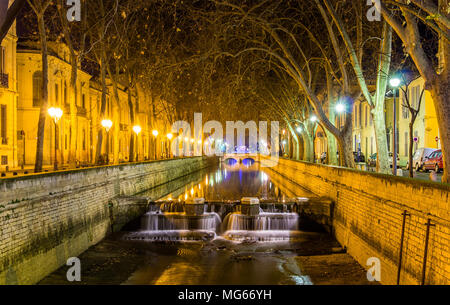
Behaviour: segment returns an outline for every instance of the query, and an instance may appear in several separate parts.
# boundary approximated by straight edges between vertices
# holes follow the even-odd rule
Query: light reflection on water
[[[291,198],[301,196],[311,196],[311,193],[289,181],[278,174],[270,171],[264,168],[260,168],[259,163],[250,162],[245,164],[233,163],[222,163],[217,167],[198,173],[192,175],[192,177],[198,176],[181,187],[160,199],[165,200],[176,200],[183,201],[192,198],[200,197],[210,201],[223,200],[239,200],[243,197],[257,197],[261,199],[274,199],[278,201],[283,201],[286,197]]]

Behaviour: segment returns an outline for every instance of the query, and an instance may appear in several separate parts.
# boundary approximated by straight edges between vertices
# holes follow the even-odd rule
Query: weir
[[[200,241],[211,240],[218,237],[236,241],[288,241],[296,239],[301,235],[300,226],[301,218],[299,214],[299,204],[309,200],[305,198],[296,198],[283,203],[273,202],[265,202],[261,204],[259,198],[243,198],[239,201],[231,202],[205,202],[205,198],[194,198],[185,202],[161,201],[152,203],[149,211],[141,219],[141,226],[139,231],[130,233],[125,236],[125,240],[158,241],[184,241],[193,240]],[[222,207],[220,215],[214,211],[218,206]]]

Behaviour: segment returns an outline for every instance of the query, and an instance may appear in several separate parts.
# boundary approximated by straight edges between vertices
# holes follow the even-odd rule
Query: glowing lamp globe
[[[113,124],[111,120],[107,119],[103,119],[101,123],[102,127],[104,127],[107,132],[110,130]]]
[[[133,127],[133,131],[137,134],[135,135],[139,135],[139,134],[141,131],[142,130],[140,126],[137,125]]]
[[[395,88],[399,86],[401,82],[402,81],[398,78],[394,78],[396,77],[392,78],[391,78],[389,82],[390,82],[391,87],[394,87]]]

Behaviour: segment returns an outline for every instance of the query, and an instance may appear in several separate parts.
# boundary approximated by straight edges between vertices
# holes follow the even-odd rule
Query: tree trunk
[[[390,174],[389,154],[388,150],[386,125],[385,116],[385,98],[388,81],[388,77],[390,69],[392,49],[392,28],[385,22],[383,25],[383,39],[381,43],[378,67],[377,83],[376,92],[373,101],[373,108],[371,112],[374,124],[374,128],[376,140],[377,160],[377,171],[384,174]]]
[[[313,147],[314,145],[312,136],[311,136],[308,134],[302,133],[303,140],[304,146],[304,161],[309,162],[313,162],[314,160],[313,153]]]
[[[448,68],[440,76],[435,78],[431,85],[432,86],[431,93],[435,108],[438,120],[439,134],[442,152],[444,167],[444,171],[442,179],[442,182],[446,183],[450,183],[450,93],[448,89],[450,86],[450,81],[449,77]]]
[[[327,138],[327,145],[328,149],[327,154],[328,164],[333,165],[338,165],[337,154],[337,148],[336,139],[332,133],[327,130],[325,130]]]
[[[413,132],[413,128],[415,119],[412,119],[409,125],[409,152],[408,156],[409,156],[408,162],[409,166],[409,177],[413,178],[414,176],[413,156],[413,147],[414,141]]]
[[[70,131],[69,148],[68,163],[73,168],[76,162],[77,140],[78,131],[77,116],[77,96],[78,98],[77,89],[77,72],[78,68],[76,55],[71,52],[70,58],[71,62],[71,78],[70,78],[68,94],[70,111]]]
[[[102,53],[100,63],[101,76],[102,88],[102,101],[101,105],[100,118],[99,116],[100,121],[105,118],[106,110],[106,90],[107,92],[106,83],[106,64],[105,59],[106,57],[103,51]],[[96,152],[96,164],[100,164],[100,162],[102,150],[103,134],[103,130],[101,126],[100,127],[98,131],[97,145]]]
[[[131,89],[132,88],[128,87],[128,103],[130,115],[131,129],[135,124],[135,116],[134,105],[132,99]],[[130,162],[134,162],[135,150],[135,138],[136,138],[133,130],[131,130],[130,145],[129,158]]]
[[[387,137],[385,117],[384,107],[384,103],[376,103],[376,107],[372,111],[376,142],[377,154],[377,171],[386,174],[390,174],[389,155],[387,143]]]
[[[37,15],[38,21],[38,25],[40,37],[41,48],[42,66],[42,98],[39,116],[37,136],[36,157],[35,163],[35,167],[34,171],[37,173],[42,171],[43,159],[44,133],[45,135],[45,125],[48,108],[48,58],[47,43],[46,30],[45,28],[44,13]]]

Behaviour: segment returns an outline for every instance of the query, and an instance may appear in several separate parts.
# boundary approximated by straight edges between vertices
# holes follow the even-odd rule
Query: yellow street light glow
[[[190,138],[186,137],[183,139],[187,142],[190,140],[188,139]]]
[[[198,144],[202,144],[202,140],[198,140]]]
[[[159,133],[157,130],[152,130],[152,132],[153,136],[157,137]]]
[[[167,137],[170,141],[173,137],[173,134],[169,133],[168,135],[167,133]]]
[[[52,107],[48,109],[48,113],[52,118],[55,122],[56,123],[62,117],[63,113],[62,109],[54,107]]]
[[[139,135],[139,134],[141,131],[142,130],[140,126],[137,125],[133,127],[133,131],[137,134],[135,135]]]
[[[191,143],[194,143],[195,140],[193,139],[191,139]]]
[[[108,132],[111,128],[113,124],[113,122],[112,121],[108,119],[105,119],[101,121],[102,128],[103,126],[106,130]]]

